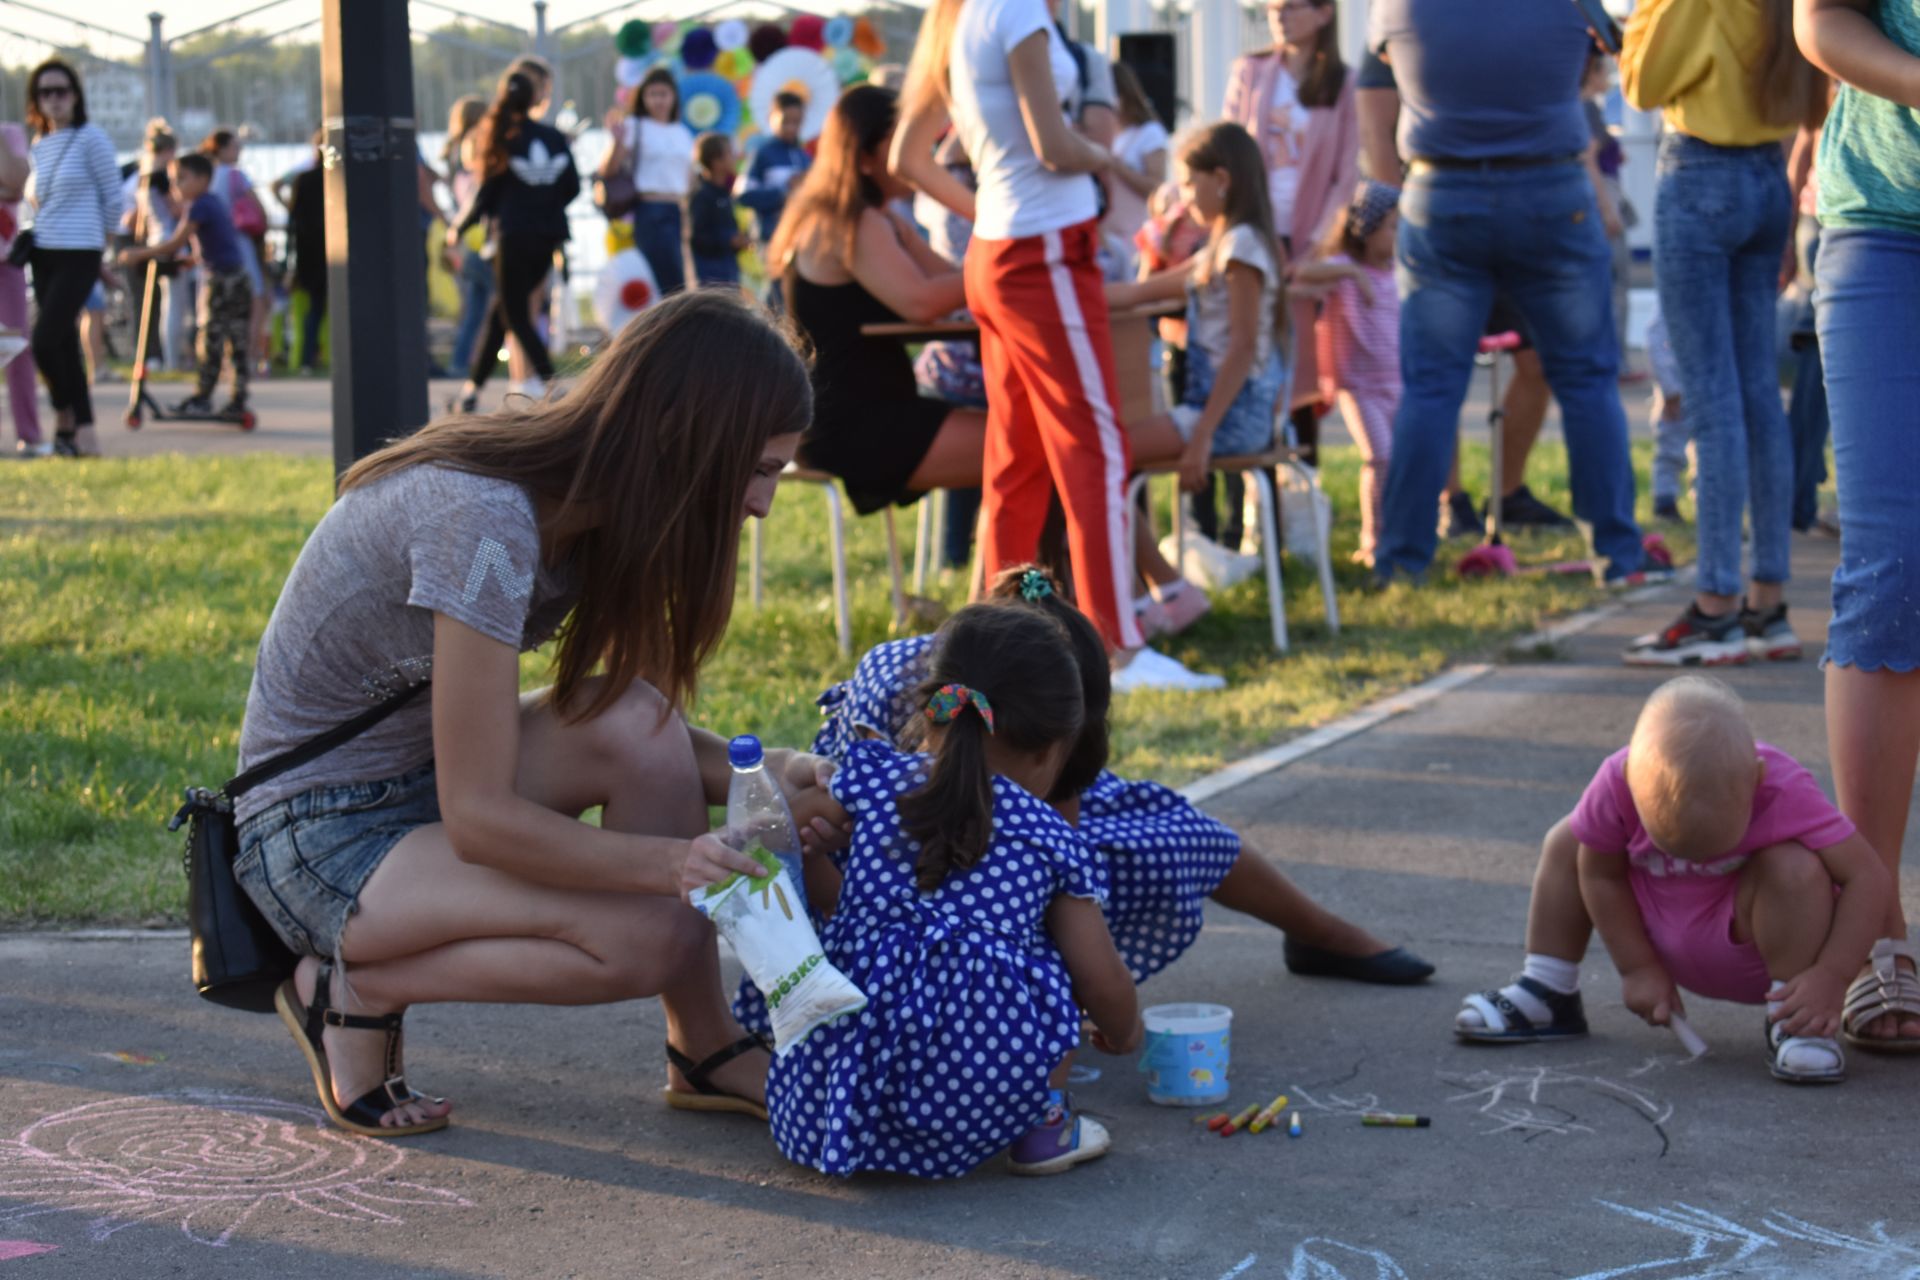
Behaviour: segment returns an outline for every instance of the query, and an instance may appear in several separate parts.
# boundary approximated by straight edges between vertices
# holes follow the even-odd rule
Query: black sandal
[[[275,995],[276,1009],[309,1063],[318,1097],[329,1118],[337,1127],[364,1136],[385,1138],[412,1136],[447,1128],[450,1119],[444,1116],[411,1125],[381,1126],[380,1119],[388,1111],[416,1101],[438,1103],[443,1099],[424,1097],[411,1090],[400,1073],[398,1059],[403,1013],[374,1016],[350,1015],[330,1006],[332,961],[321,960],[312,1004],[302,1007],[293,978],[286,979]],[[386,1035],[386,1066],[388,1077],[381,1086],[366,1093],[343,1110],[336,1101],[322,1036],[327,1027],[384,1031]]]
[[[1545,1024],[1536,1023],[1498,988],[1467,997],[1462,1012],[1471,1010],[1483,1020],[1481,1026],[1463,1026],[1456,1020],[1454,1034],[1459,1040],[1478,1043],[1526,1043],[1584,1037],[1589,1033],[1580,992],[1561,993],[1532,978],[1522,975],[1513,984],[1539,1001],[1548,1011],[1550,1018]],[[1490,1014],[1503,1021],[1500,1029],[1493,1029]]]
[[[770,1050],[765,1040],[757,1035],[747,1035],[696,1063],[669,1042],[665,1046],[668,1061],[688,1082],[693,1092],[668,1087],[663,1091],[668,1107],[686,1110],[750,1115],[762,1121],[768,1120],[767,1110],[762,1104],[714,1085],[709,1078],[712,1072],[742,1054],[756,1050]]]

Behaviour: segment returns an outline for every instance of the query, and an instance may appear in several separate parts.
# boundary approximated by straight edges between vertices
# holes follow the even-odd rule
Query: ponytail
[[[526,120],[535,100],[535,89],[532,79],[522,71],[511,71],[501,79],[496,97],[481,125],[478,149],[483,177],[492,178],[505,171],[508,164],[508,144],[518,134],[521,124]]]
[[[936,891],[952,872],[974,866],[987,849],[991,836],[993,804],[992,775],[986,752],[987,725],[979,714],[963,713],[948,725],[927,784],[897,801],[904,832],[922,846],[916,865],[916,883],[922,894]]]
[[[975,866],[991,845],[994,812],[993,771],[989,760],[988,737],[1010,752],[1038,755],[1080,735],[1084,713],[1081,673],[1073,654],[1073,642],[1060,622],[1040,610],[982,603],[959,610],[939,632],[931,672],[917,692],[918,705],[928,708],[928,717],[946,725],[927,784],[896,801],[902,831],[921,846],[914,874],[921,893],[935,892],[952,874]]]

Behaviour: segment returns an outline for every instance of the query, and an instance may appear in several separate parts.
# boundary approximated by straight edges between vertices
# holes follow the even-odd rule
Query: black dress
[[[920,395],[905,345],[894,339],[862,336],[861,327],[867,323],[899,322],[901,318],[856,281],[841,285],[815,285],[790,268],[784,280],[788,311],[813,345],[814,417],[798,451],[802,465],[840,477],[857,511],[865,515],[890,505],[911,503],[920,495],[907,486],[953,406]]]

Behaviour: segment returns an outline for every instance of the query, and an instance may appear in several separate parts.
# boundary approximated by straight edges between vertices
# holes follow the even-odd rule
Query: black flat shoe
[[[1284,960],[1288,971],[1301,976],[1333,977],[1380,985],[1411,985],[1423,982],[1435,972],[1435,967],[1403,947],[1397,947],[1369,956],[1360,957],[1343,955],[1326,949],[1296,942],[1289,937],[1284,944]]]

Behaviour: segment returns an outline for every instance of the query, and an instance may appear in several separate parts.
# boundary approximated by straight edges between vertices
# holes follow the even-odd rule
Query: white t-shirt
[[[1254,360],[1255,369],[1265,366],[1273,351],[1273,318],[1280,282],[1271,251],[1261,235],[1245,223],[1230,228],[1218,241],[1201,252],[1208,278],[1205,284],[1190,283],[1190,341],[1197,343],[1218,365],[1227,352],[1230,335],[1230,303],[1226,270],[1229,262],[1242,262],[1259,271],[1263,279]]]
[[[1299,102],[1297,83],[1284,66],[1278,69],[1269,106],[1269,129],[1266,133],[1269,192],[1276,228],[1283,233],[1291,226],[1300,177],[1299,169],[1310,110]]]
[[[1087,174],[1058,174],[1044,168],[1032,146],[1009,73],[1008,53],[1036,32],[1045,32],[1057,100],[1064,103],[1078,90],[1078,67],[1055,30],[1045,0],[968,0],[962,8],[949,67],[953,121],[974,164],[978,185],[975,235],[992,241],[1025,238],[1092,220],[1099,213],[1094,183]]]
[[[1109,183],[1109,203],[1106,225],[1110,232],[1129,243],[1148,217],[1147,200],[1115,176]],[[1115,138],[1113,150],[1119,160],[1135,171],[1141,171],[1148,156],[1169,147],[1169,132],[1157,121],[1151,120],[1144,124],[1125,128]]]
[[[649,117],[629,116],[626,127],[625,144],[629,151],[638,153],[634,173],[635,192],[685,193],[691,189],[693,169],[693,135],[680,123],[662,123]]]

